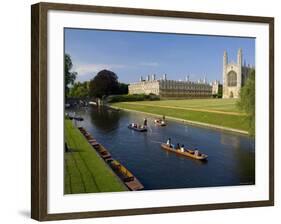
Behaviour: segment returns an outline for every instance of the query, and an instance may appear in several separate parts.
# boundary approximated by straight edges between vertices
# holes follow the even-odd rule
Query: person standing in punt
[[[144,121],[144,127],[147,127],[147,118],[145,118]]]

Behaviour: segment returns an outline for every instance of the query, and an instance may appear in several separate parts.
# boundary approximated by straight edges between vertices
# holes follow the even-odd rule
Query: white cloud
[[[90,73],[94,74],[104,69],[113,70],[117,68],[124,68],[127,66],[120,64],[76,64],[76,66],[74,66],[73,71],[77,72],[78,74],[78,76],[82,76],[87,75]]]
[[[139,65],[144,66],[148,66],[155,67],[159,66],[159,63],[157,62],[142,62],[140,63],[139,64]]]

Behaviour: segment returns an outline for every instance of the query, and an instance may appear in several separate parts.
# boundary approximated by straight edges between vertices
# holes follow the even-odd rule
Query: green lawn
[[[120,108],[146,112],[158,115],[165,115],[171,117],[187,120],[209,124],[221,126],[229,128],[236,129],[244,131],[248,131],[247,120],[247,116],[236,108],[236,99],[191,99],[187,100],[172,100],[150,101],[126,102],[114,103],[111,105]]]
[[[223,111],[230,112],[240,112],[236,106],[236,99],[190,99],[186,100],[169,100],[151,101],[147,101],[137,102],[141,104],[146,104],[156,106],[171,106],[175,107],[192,108],[200,109],[213,110]]]
[[[123,191],[127,190],[126,188],[116,176],[113,172],[97,154],[83,136],[77,128],[75,128],[70,120],[65,120],[65,141],[66,141],[71,152],[65,152],[65,177],[64,182],[65,190],[65,194],[83,193],[102,192],[112,192]]]

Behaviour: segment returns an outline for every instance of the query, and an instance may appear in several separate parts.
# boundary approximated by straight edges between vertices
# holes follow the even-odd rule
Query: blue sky
[[[228,60],[236,62],[238,48],[242,48],[243,52],[243,60],[248,64],[255,65],[255,38],[249,38],[228,37],[214,36],[168,34],[137,32],[127,32],[78,29],[65,28],[65,52],[71,55],[73,65],[73,70],[78,72],[77,81],[86,81],[92,79],[101,69],[108,69],[116,73],[120,82],[130,83],[138,81],[140,76],[146,77],[149,74],[156,74],[157,78],[161,77],[166,72],[168,79],[179,80],[184,80],[187,75],[193,80],[203,79],[206,75],[207,81],[222,80],[222,60],[224,49],[228,52]]]

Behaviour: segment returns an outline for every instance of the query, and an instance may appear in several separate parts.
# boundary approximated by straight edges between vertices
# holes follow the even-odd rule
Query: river
[[[85,127],[99,142],[105,146],[112,155],[112,157],[118,160],[130,170],[140,181],[144,186],[145,190],[185,188],[221,186],[230,186],[255,184],[255,140],[247,136],[243,135],[209,128],[194,126],[170,120],[169,119],[167,127],[159,127],[154,125],[153,121],[156,117],[136,112],[118,111],[111,109],[93,107],[71,110],[85,118],[79,125]],[[174,144],[179,143],[191,148],[195,147],[204,153],[208,155],[208,162],[203,162],[180,156],[164,150],[160,147],[160,142],[166,142],[169,137]],[[144,133],[134,131],[127,128],[128,124],[134,122],[142,123],[146,115],[148,122],[148,132]]]

